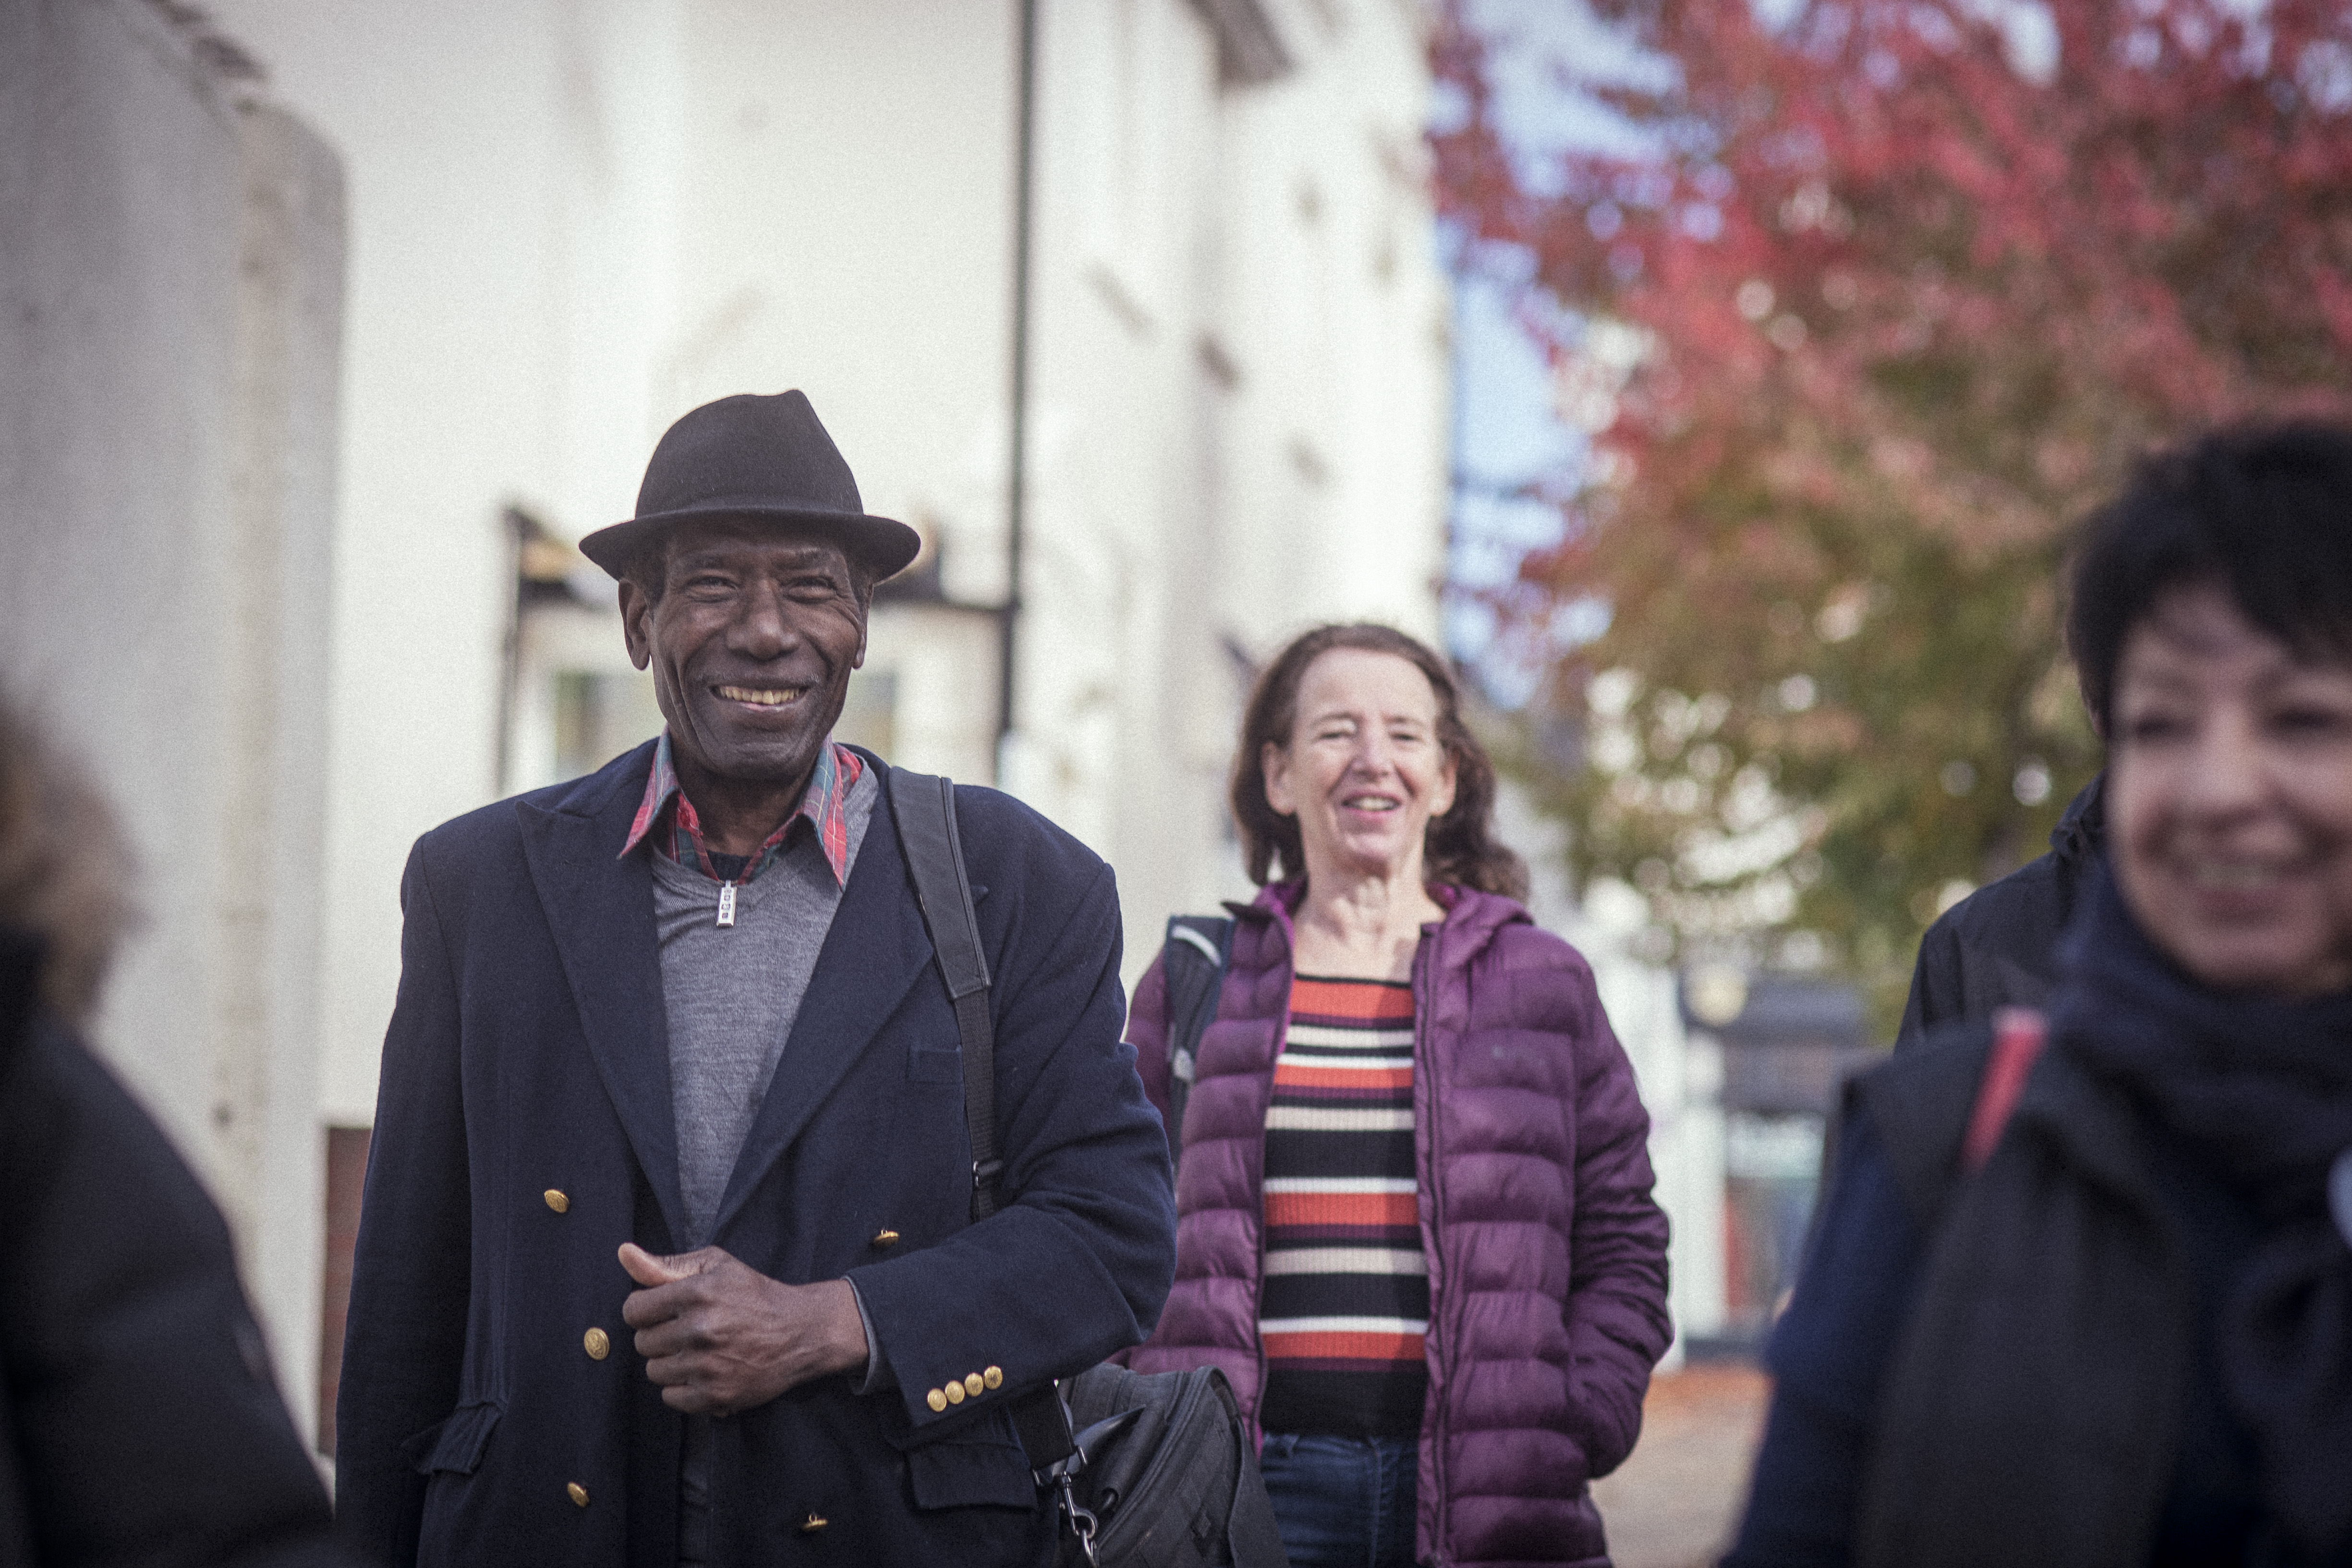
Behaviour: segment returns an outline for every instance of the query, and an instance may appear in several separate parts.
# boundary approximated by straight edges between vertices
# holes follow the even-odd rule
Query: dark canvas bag
[[[1091,1558],[1084,1552],[1084,1535],[1073,1530],[1059,1560],[1070,1568],[1089,1562],[1144,1568],[1192,1568],[1195,1564],[1236,1564],[1243,1568],[1287,1568],[1236,1396],[1221,1371],[1209,1367],[1145,1375],[1106,1363],[1063,1383],[1062,1394],[1087,1458],[1077,1501],[1097,1519]]]
[[[1178,1373],[1140,1374],[1107,1363],[1014,1400],[1010,1411],[1042,1490],[1054,1492],[1065,1526],[1059,1562],[1120,1568],[1287,1568],[1238,1402],[1221,1372],[1208,1367]],[[971,1215],[976,1222],[998,1211],[1002,1161],[997,1152],[990,984],[947,778],[893,769],[886,776],[892,815],[958,1022],[972,1169]]]

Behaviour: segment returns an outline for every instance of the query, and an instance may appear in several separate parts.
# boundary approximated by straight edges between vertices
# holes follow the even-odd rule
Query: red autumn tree
[[[1756,946],[1790,937],[1868,984],[1891,1019],[1923,924],[1953,896],[2029,859],[2098,758],[2061,647],[2058,579],[2067,529],[2149,446],[2236,416],[2352,410],[2352,22],[2340,0],[2275,0],[2259,10],[2207,0],[2053,0],[2056,56],[2025,62],[1972,0],[1813,0],[1772,31],[1737,0],[1596,0],[1595,9],[1671,67],[1656,87],[1591,89],[1648,138],[1640,156],[1564,155],[1541,167],[1501,134],[1492,40],[1455,0],[1434,30],[1432,58],[1461,112],[1433,138],[1440,209],[1481,244],[1513,247],[1534,260],[1530,288],[1570,310],[1554,343],[1568,408],[1595,432],[1595,458],[1558,548],[1529,560],[1506,608],[1536,626],[1560,602],[1599,596],[1614,613],[1604,636],[1555,663],[1547,698],[1583,724],[1585,763],[1547,776],[1549,798],[1574,822],[1579,869],[1638,885],[1665,932]]]

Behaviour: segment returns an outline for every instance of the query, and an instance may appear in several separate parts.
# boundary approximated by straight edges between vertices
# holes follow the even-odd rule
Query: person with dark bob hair
[[[1733,1568],[1781,1564],[2242,1564],[2276,1568],[2352,1563],[2352,431],[2299,423],[2226,431],[2144,460],[2122,496],[2087,519],[2073,566],[2067,641],[2108,746],[2106,851],[2060,945],[2060,979],[2045,1010],[1939,1032],[1853,1084],[1823,1214],[1770,1352],[1777,1390]]]
[[[1261,1469],[1292,1564],[1607,1563],[1605,1542],[1587,1483],[1614,1468],[1633,1447],[1650,1369],[1667,1346],[1665,1219],[1652,1200],[1646,1115],[1581,955],[1529,920],[1523,863],[1492,836],[1496,771],[1463,721],[1455,678],[1438,654],[1389,626],[1350,624],[1309,631],[1272,660],[1246,704],[1231,798],[1258,898],[1234,910],[1228,962],[1171,1143],[1179,1157],[1177,1282],[1151,1341],[1127,1358],[1142,1372],[1221,1367],[1262,1439]],[[1129,1024],[1147,1089],[1167,1121],[1171,1100],[1170,993],[1164,953],[1139,984]]]

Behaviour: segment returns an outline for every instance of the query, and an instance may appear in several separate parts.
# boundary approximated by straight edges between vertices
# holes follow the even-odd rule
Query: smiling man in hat
[[[1033,812],[992,790],[959,786],[953,804],[989,973],[1004,1208],[974,1224],[958,1027],[893,822],[888,766],[830,739],[864,646],[872,588],[916,554],[912,531],[864,511],[854,479],[803,395],[727,397],[680,418],[655,450],[633,520],[589,535],[581,548],[617,579],[629,654],[655,677],[666,732],[587,778],[484,807],[422,837],[404,878],[403,974],[384,1054],[337,1407],[341,1527],[382,1562],[436,1564],[1034,1563],[1050,1559],[1055,1536],[1011,1417],[1015,1398],[1144,1337],[1171,1278],[1172,1212],[1164,1141],[1122,1043],[1118,905],[1109,868]]]

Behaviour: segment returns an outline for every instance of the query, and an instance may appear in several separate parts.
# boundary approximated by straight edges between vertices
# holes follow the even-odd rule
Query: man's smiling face
[[[870,586],[830,538],[767,524],[719,521],[678,524],[669,535],[658,598],[635,581],[624,580],[620,593],[628,652],[638,668],[651,668],[680,772],[690,794],[697,773],[744,785],[781,787],[805,779],[843,708],[849,677],[863,659]]]

